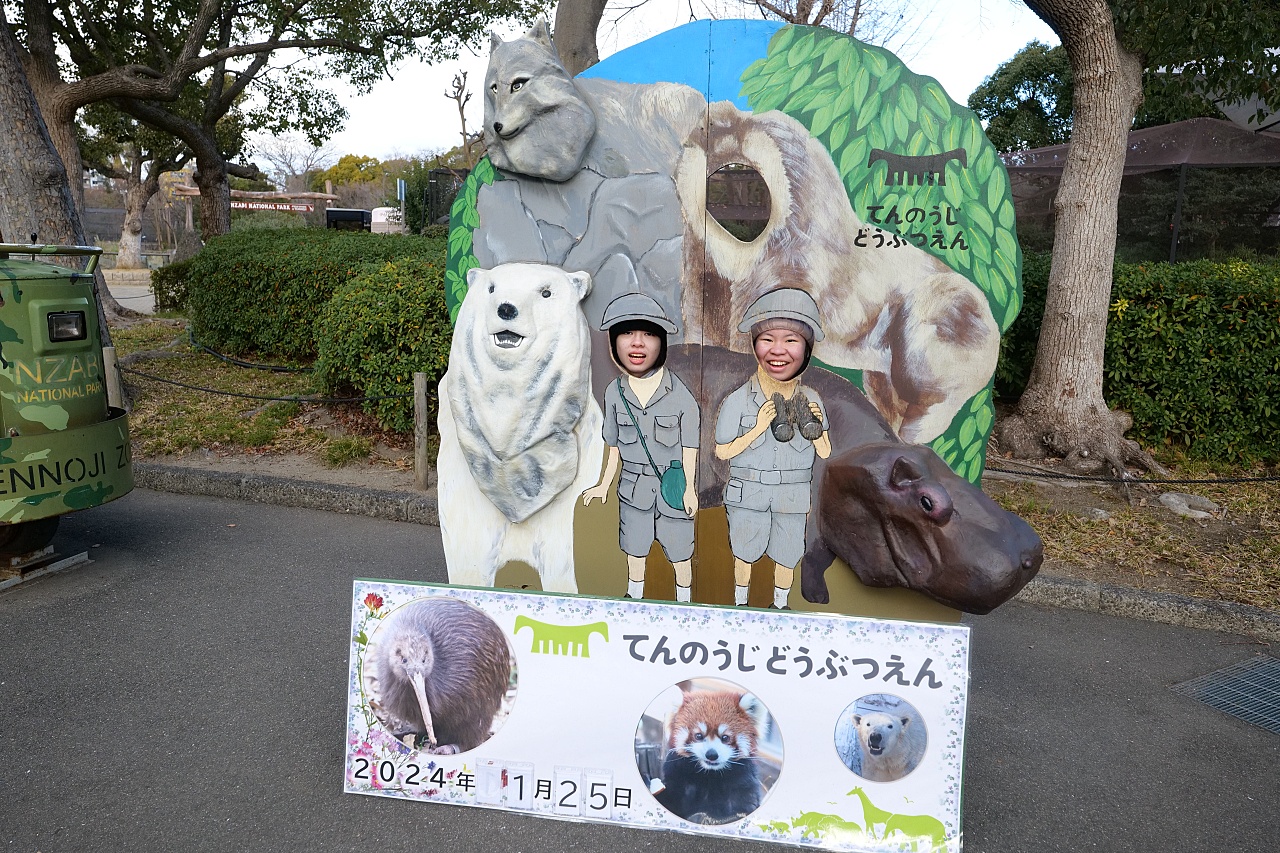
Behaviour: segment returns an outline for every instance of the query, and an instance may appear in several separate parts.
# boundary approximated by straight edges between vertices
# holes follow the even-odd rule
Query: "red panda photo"
[[[658,802],[677,816],[695,823],[722,824],[741,819],[758,808],[767,789],[761,779],[759,747],[770,726],[769,712],[755,695],[739,691],[694,689],[685,692],[680,705],[671,715],[666,726],[666,749],[660,772],[660,784],[650,784]],[[775,760],[771,775],[777,777]]]

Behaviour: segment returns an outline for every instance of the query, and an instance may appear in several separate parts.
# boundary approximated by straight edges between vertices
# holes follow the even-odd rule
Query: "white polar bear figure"
[[[919,722],[914,723],[910,715],[879,712],[856,714],[852,719],[856,728],[861,754],[861,776],[871,781],[888,782],[902,778],[914,770],[922,757],[925,746]]]
[[[577,592],[573,561],[573,516],[576,496],[596,482],[603,457],[602,414],[590,391],[590,331],[579,304],[591,289],[591,277],[585,272],[567,272],[552,265],[516,263],[468,271],[468,291],[460,307],[450,352],[450,365],[439,386],[440,449],[437,464],[440,520],[450,583],[492,587],[497,571],[509,561],[525,561],[539,573],[544,591]]]

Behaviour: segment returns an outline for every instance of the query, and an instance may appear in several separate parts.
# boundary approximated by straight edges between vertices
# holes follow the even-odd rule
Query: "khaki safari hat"
[[[631,292],[615,298],[606,308],[599,328],[604,331],[621,322],[632,320],[641,320],[653,323],[672,335],[678,332],[678,326],[666,316],[661,306],[653,298],[639,292]]]
[[[803,322],[813,330],[815,342],[823,340],[824,336],[818,316],[818,308],[812,297],[805,291],[794,288],[781,288],[766,293],[758,298],[748,307],[738,328],[740,332],[749,333],[756,324],[766,320],[782,318]]]

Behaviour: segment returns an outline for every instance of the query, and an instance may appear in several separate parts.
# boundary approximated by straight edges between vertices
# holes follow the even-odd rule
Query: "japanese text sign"
[[[536,815],[848,850],[960,850],[960,779],[968,677],[969,629],[965,626],[359,580],[354,585],[345,787],[348,792],[527,812]]]

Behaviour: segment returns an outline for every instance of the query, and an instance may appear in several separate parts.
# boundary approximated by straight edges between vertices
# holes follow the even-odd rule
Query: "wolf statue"
[[[830,332],[814,354],[828,365],[863,370],[866,393],[903,440],[924,443],[943,433],[963,404],[987,385],[998,357],[999,328],[980,289],[917,246],[854,247],[854,238],[864,226],[852,209],[830,154],[798,121],[776,110],[754,115],[725,102],[710,104],[691,87],[669,83],[635,84],[569,76],[560,63],[545,21],[539,21],[525,36],[504,43],[494,36],[486,79],[484,135],[491,161],[508,178],[483,189],[478,202],[481,225],[474,234],[474,251],[482,268],[513,261],[538,261],[592,273],[596,289],[583,307],[590,321],[616,296],[637,290],[656,298],[670,317],[681,316],[682,341],[748,351],[749,341],[734,330],[742,308],[768,289],[785,284],[806,289],[823,310]],[[730,163],[753,166],[768,184],[772,212],[764,234],[747,244],[735,239],[706,212],[707,175]]]
[[[485,85],[484,137],[491,162],[513,180],[498,181],[481,192],[478,203],[481,225],[474,233],[473,248],[482,268],[510,261],[539,261],[591,273],[595,286],[583,309],[595,327],[606,305],[625,293],[641,291],[658,300],[668,317],[679,317],[684,224],[673,177],[684,140],[704,119],[706,101],[696,90],[677,84],[634,85],[596,79],[572,79],[560,63],[545,20],[541,20],[524,36],[505,43],[494,36]]]

